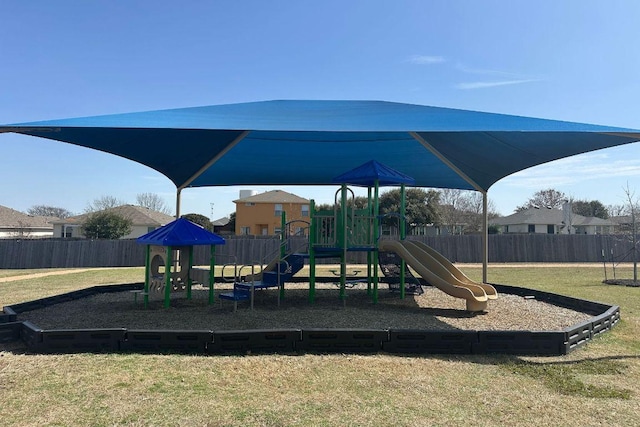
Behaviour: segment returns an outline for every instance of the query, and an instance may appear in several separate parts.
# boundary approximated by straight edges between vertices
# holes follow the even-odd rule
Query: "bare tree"
[[[607,205],[606,208],[607,211],[609,216],[612,217],[621,216],[626,214],[627,208],[625,204],[614,204],[610,205]]]
[[[552,189],[545,189],[537,192],[523,205],[519,206],[514,210],[517,212],[531,208],[539,208],[560,209],[569,198],[565,193]]]
[[[627,211],[631,217],[631,226],[630,235],[632,244],[633,264],[633,279],[634,283],[637,282],[637,247],[638,243],[637,238],[637,216],[640,207],[640,203],[638,199],[635,195],[635,191],[630,189],[628,182],[623,190],[625,194]]]
[[[89,213],[94,212],[101,211],[123,205],[125,202],[113,196],[104,195],[99,198],[93,200],[95,201],[88,204],[89,205],[85,208],[85,212]]]
[[[440,191],[440,197],[439,216],[441,225],[448,230],[450,234],[456,234],[456,225],[463,223],[463,214],[461,209],[464,202],[464,194],[462,190],[452,189],[444,189]]]
[[[30,215],[35,216],[55,217],[63,219],[73,216],[73,213],[68,210],[64,208],[51,206],[47,205],[35,205],[28,209],[27,213]]]
[[[30,225],[22,221],[18,221],[18,226],[16,230],[12,233],[12,237],[19,238],[29,238],[31,234],[30,227]]]
[[[159,212],[165,213],[165,214],[169,215],[173,212],[164,199],[154,193],[140,193],[136,195],[136,199],[137,205]]]
[[[440,190],[440,203],[439,212],[442,226],[448,229],[451,234],[458,234],[478,232],[482,230],[483,202],[483,197],[482,193],[475,191],[452,189]],[[499,216],[496,210],[495,205],[490,199],[488,202],[488,216],[491,218]]]

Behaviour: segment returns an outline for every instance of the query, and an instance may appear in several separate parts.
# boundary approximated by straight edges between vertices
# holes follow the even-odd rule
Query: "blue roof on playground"
[[[334,177],[373,159],[415,180],[415,186],[426,187],[488,190],[493,183],[517,171],[563,157],[640,140],[640,130],[628,129],[455,109],[377,101],[324,101],[282,100],[208,106],[35,122],[0,126],[0,132],[14,132],[62,141],[111,153],[146,165],[167,176],[178,188],[235,185],[332,185]]]
[[[137,243],[149,245],[168,246],[183,246],[206,245],[220,245],[225,244],[225,240],[221,237],[186,219],[179,218],[155,230],[137,238]]]
[[[410,185],[414,185],[416,180],[406,175],[374,160],[372,160],[338,176],[333,179],[334,183],[355,185],[360,186],[373,187],[377,181],[379,186],[406,184]]]

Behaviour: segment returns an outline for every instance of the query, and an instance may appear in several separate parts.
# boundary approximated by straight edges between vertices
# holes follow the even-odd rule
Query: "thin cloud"
[[[456,89],[465,90],[483,89],[488,88],[503,86],[521,84],[529,83],[539,81],[536,79],[522,79],[518,80],[509,80],[497,81],[479,82],[475,82],[459,83],[454,86]]]
[[[412,55],[407,61],[414,64],[425,65],[442,63],[446,61],[444,57],[440,56],[418,55]]]
[[[612,160],[604,153],[581,155],[559,160],[518,172],[506,178],[504,183],[512,187],[531,189],[547,186],[558,186],[575,184],[581,182],[616,177],[640,177],[640,159],[628,159]]]
[[[457,64],[455,68],[460,71],[468,74],[487,75],[498,76],[514,78],[521,78],[524,77],[520,74],[509,72],[502,71],[498,70],[482,69],[469,68],[461,64]]]

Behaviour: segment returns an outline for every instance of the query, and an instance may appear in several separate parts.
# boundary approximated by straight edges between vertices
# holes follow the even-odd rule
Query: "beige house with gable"
[[[0,238],[26,239],[37,238],[48,238],[53,237],[53,226],[52,221],[57,220],[59,218],[39,216],[32,216],[4,206],[0,206]]]
[[[505,217],[496,218],[490,221],[490,224],[500,227],[500,232],[505,234],[512,233],[532,233],[555,234],[611,234],[614,230],[616,224],[612,221],[594,217],[585,217],[566,210],[539,208],[529,208]]]
[[[131,239],[139,237],[174,220],[175,217],[140,206],[126,205],[122,205],[108,210],[132,221],[132,229],[130,233],[122,238],[124,239]],[[90,214],[85,214],[77,216],[53,221],[53,235],[57,238],[86,238],[82,233],[82,225]]]
[[[282,212],[286,212],[286,221],[303,221],[309,222],[309,200],[281,190],[275,190],[257,194],[253,191],[243,190],[240,194],[240,198],[234,201],[236,205],[236,214],[235,235],[273,235],[281,233],[281,218]],[[297,233],[305,233],[306,225],[301,222],[290,231]]]

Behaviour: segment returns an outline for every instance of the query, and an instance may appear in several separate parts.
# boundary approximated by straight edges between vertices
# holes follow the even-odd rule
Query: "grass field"
[[[7,426],[53,425],[60,426],[235,426],[246,425],[269,426],[365,426],[451,426],[464,424],[478,426],[562,426],[637,425],[640,415],[640,288],[602,285],[603,268],[569,266],[561,267],[502,267],[489,269],[489,282],[524,286],[619,305],[623,320],[609,333],[600,336],[586,346],[564,357],[459,356],[321,355],[226,356],[222,357],[120,354],[26,355],[17,344],[0,345],[0,421]],[[19,271],[20,280],[0,283],[0,306],[99,284],[141,282],[144,269],[124,268],[109,270],[93,270],[31,279],[28,271]],[[477,280],[482,274],[479,267],[464,267],[466,273]],[[0,271],[0,277],[10,277],[10,272]],[[619,269],[617,275],[631,275]]]

